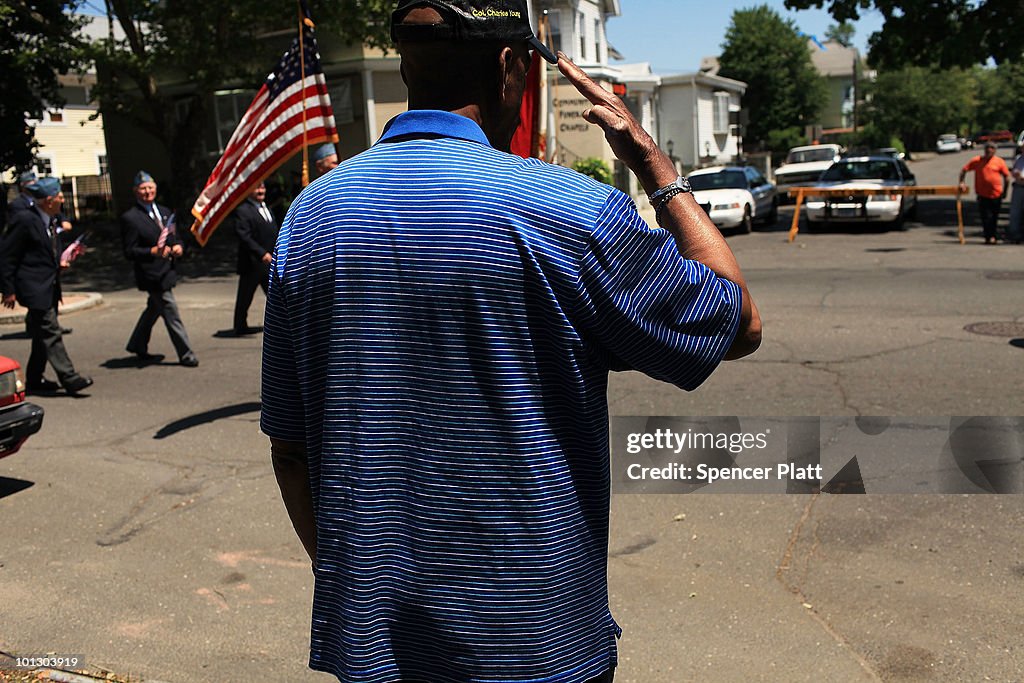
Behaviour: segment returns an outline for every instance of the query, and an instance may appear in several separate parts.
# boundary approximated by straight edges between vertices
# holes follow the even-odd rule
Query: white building
[[[737,120],[741,109],[740,100],[746,89],[746,83],[706,73],[697,72],[662,77],[658,93],[657,111],[659,145],[675,157],[684,168],[691,168],[726,163],[734,160],[739,156],[741,141],[738,135]]]

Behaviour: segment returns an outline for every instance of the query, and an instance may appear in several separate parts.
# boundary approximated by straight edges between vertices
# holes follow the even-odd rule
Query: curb
[[[65,294],[58,310],[58,315],[94,307],[100,305],[103,300],[102,295],[96,292],[74,292]],[[27,309],[17,304],[13,310],[3,309],[0,313],[0,325],[23,323]]]

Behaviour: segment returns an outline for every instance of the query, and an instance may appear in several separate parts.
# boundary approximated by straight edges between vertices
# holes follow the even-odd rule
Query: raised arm
[[[742,307],[739,329],[724,359],[731,360],[745,356],[756,350],[761,341],[761,320],[735,257],[719,231],[689,193],[682,193],[669,200],[660,213],[660,225],[673,235],[678,249],[684,257],[704,264],[719,276],[738,285],[742,292]],[[677,179],[676,167],[629,111],[623,101],[597,84],[563,54],[559,53],[558,70],[594,105],[582,114],[587,121],[601,127],[613,152],[637,177],[649,195]]]

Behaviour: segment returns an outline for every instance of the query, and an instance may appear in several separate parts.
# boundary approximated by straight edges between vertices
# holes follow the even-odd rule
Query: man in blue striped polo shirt
[[[560,54],[558,68],[594,104],[585,118],[604,129],[610,145],[652,195],[663,228],[648,228],[626,195],[565,168],[508,154],[535,42],[523,0],[401,0],[392,18],[411,110],[389,122],[379,142],[310,185],[291,207],[277,244],[265,317],[261,429],[271,438],[275,472],[292,522],[315,567],[310,667],[357,683],[584,683],[612,681],[619,630],[609,611],[607,585],[609,472],[607,372],[632,368],[689,390],[698,386],[722,360],[750,354],[760,341],[760,320],[731,251],[676,175],[673,166],[615,96],[605,92]]]

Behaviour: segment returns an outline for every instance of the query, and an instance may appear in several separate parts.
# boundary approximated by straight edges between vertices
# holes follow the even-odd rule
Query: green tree
[[[826,32],[826,39],[837,43],[848,48],[853,46],[853,38],[855,34],[855,28],[853,24],[847,21],[843,21],[837,24],[829,26]]]
[[[1024,60],[1016,62],[1005,62],[994,68],[977,66],[973,70],[973,75],[977,83],[978,93],[978,104],[973,127],[977,129],[1009,129],[1016,131],[1024,129]]]
[[[209,170],[202,158],[202,144],[214,93],[225,86],[258,89],[269,70],[297,32],[298,4],[242,0],[211,2],[207,0],[106,0],[109,24],[123,30],[124,39],[113,38],[78,45],[84,57],[95,62],[99,81],[93,93],[103,112],[124,116],[158,140],[169,158],[172,172],[170,198],[176,209],[186,208],[197,194]],[[320,37],[327,33],[346,42],[383,46],[387,44],[388,16],[392,3],[387,0],[312,0],[308,3]]]
[[[877,79],[865,87],[869,102],[865,115],[870,128],[882,136],[886,135],[898,137],[912,150],[931,149],[937,135],[959,130],[965,123],[970,121],[976,106],[975,83],[970,72],[961,69],[943,70],[920,67],[907,67],[900,70],[879,72]]]
[[[79,24],[70,13],[78,2],[55,2],[20,0],[0,0],[0,107],[0,172],[13,168],[24,169],[32,166],[37,144],[34,138],[34,129],[26,122],[31,119],[40,120],[48,107],[58,107],[63,104],[59,91],[58,74],[66,73],[75,66],[75,55],[66,48]]]
[[[930,2],[914,0],[828,0],[828,11],[836,21],[856,21],[863,10],[876,10],[884,17],[883,28],[869,37],[869,61],[874,67],[894,69],[909,64],[924,66],[935,64],[944,68],[955,66],[967,67],[984,62],[991,58],[997,62],[1020,61],[1024,53],[1024,11],[1020,0],[941,0]],[[790,9],[823,8],[826,0],[785,0],[785,6]]]
[[[825,83],[812,64],[806,39],[799,35],[793,22],[784,19],[766,5],[734,11],[727,31],[720,58],[720,75],[748,83],[742,104],[748,109],[750,122],[744,138],[781,152],[786,148],[774,146],[793,136],[778,133],[790,129],[801,129],[814,123],[823,106],[826,95]]]

